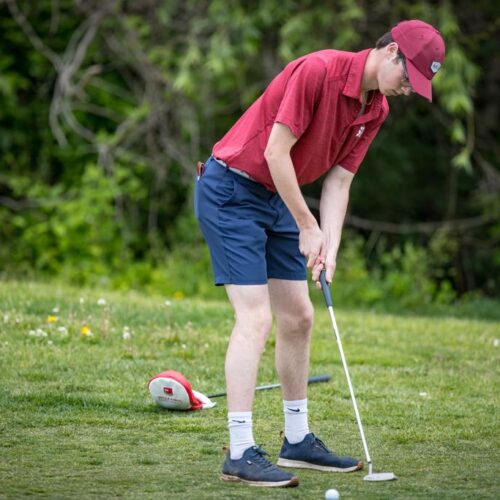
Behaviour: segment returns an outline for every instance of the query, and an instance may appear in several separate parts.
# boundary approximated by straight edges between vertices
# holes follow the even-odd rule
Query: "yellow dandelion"
[[[49,315],[47,319],[47,320],[49,323],[53,323],[58,321],[58,317],[54,315]]]
[[[185,296],[184,292],[180,291],[176,291],[174,294],[174,298],[177,300],[180,300],[184,298]]]
[[[90,327],[87,325],[83,325],[80,330],[81,335],[84,337],[88,337],[92,336],[92,333]]]

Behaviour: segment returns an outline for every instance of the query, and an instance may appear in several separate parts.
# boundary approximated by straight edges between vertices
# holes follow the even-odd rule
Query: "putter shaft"
[[[328,308],[337,343],[343,367],[347,380],[351,398],[353,405],[357,423],[359,430],[370,475],[372,468],[372,463],[359,412],[348,368],[343,349],[340,336],[333,309],[333,304],[329,287],[326,281],[326,274],[324,270],[320,274],[320,280],[326,304]]]
[[[332,305],[328,307],[333,326],[344,370],[348,384],[351,397],[357,422],[368,466],[369,466],[369,473],[371,474],[372,463],[360,416],[356,400],[354,391],[349,373],[348,368],[343,349]]]

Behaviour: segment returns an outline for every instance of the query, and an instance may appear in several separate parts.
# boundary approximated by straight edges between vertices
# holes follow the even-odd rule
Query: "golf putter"
[[[367,475],[364,478],[365,481],[386,481],[398,479],[393,472],[389,472],[377,473],[373,473],[372,468],[372,461],[369,452],[367,443],[363,429],[361,420],[357,405],[355,396],[342,346],[341,340],[336,321],[333,309],[333,305],[329,286],[326,280],[326,273],[323,269],[320,274],[320,281],[327,308],[328,308],[340,355],[344,370],[347,380],[357,422],[369,470]]]

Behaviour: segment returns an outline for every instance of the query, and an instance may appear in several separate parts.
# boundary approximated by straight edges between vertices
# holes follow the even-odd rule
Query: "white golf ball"
[[[330,489],[325,492],[325,499],[328,500],[337,500],[341,497],[340,496],[339,492],[335,489]]]

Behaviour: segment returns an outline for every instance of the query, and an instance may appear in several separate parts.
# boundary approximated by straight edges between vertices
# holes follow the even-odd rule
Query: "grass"
[[[149,377],[165,369],[177,369],[186,375],[195,389],[208,393],[224,388],[223,362],[233,314],[226,302],[181,299],[166,304],[163,297],[84,290],[56,285],[3,282],[0,286],[0,498],[38,497],[49,498],[323,498],[326,488],[338,488],[342,498],[499,498],[498,381],[500,322],[447,317],[424,317],[337,310],[337,318],[376,471],[394,471],[400,480],[389,483],[365,483],[362,473],[342,475],[299,470],[301,485],[295,489],[266,490],[219,482],[218,476],[227,439],[225,399],[218,399],[217,407],[207,411],[178,413],[163,411],[152,404],[146,387]],[[310,386],[310,426],[334,451],[362,456],[362,449],[338,353],[325,307],[317,305],[311,374],[332,374],[332,382]],[[279,451],[283,423],[279,390],[258,393],[254,411],[255,437],[275,459]],[[275,382],[272,336],[260,364],[259,383]],[[84,325],[93,335],[80,334]],[[101,296],[107,303],[98,306]]]

